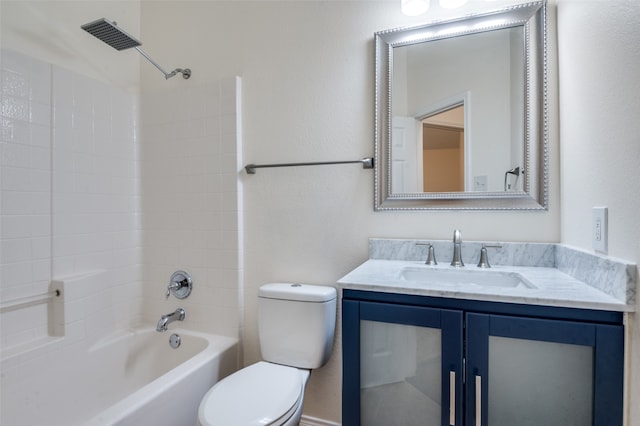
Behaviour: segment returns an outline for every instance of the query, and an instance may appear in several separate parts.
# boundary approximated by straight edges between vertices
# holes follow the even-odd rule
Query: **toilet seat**
[[[286,422],[296,410],[303,395],[304,389],[305,376],[297,368],[264,362],[258,362],[235,373],[219,382],[208,391],[201,402],[198,414],[200,424],[204,426],[210,425],[215,426],[230,425],[239,426],[279,426]]]

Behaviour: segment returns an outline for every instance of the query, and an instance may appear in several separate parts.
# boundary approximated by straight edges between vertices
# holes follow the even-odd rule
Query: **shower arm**
[[[181,72],[184,79],[189,79],[191,75],[191,70],[187,68],[185,69],[177,68],[170,73],[168,73],[157,63],[147,54],[141,49],[137,46],[133,47],[145,58],[159,70],[163,73],[166,80],[176,75],[179,71],[180,74]]]

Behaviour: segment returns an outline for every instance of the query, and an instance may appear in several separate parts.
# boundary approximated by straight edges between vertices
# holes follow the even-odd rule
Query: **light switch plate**
[[[474,191],[487,191],[487,183],[488,177],[485,175],[474,176]]]
[[[593,249],[598,252],[605,253],[606,255],[608,248],[608,207],[593,207],[592,212],[592,241]]]

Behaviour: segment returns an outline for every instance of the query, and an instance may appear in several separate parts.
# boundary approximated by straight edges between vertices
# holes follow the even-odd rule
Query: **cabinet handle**
[[[449,426],[455,426],[455,413],[456,409],[455,404],[456,384],[455,379],[455,371],[450,371],[449,377],[450,381],[450,397],[449,420]]]
[[[481,406],[482,402],[482,383],[481,376],[477,375],[475,377],[475,408],[476,426],[481,426],[481,422],[482,408]]]

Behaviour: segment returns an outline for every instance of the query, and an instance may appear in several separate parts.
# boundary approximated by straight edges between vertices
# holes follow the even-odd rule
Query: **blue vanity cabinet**
[[[621,313],[613,312],[450,299],[383,293],[344,289],[343,294],[342,339],[343,345],[343,426],[412,425],[500,426],[504,425],[585,426],[622,425],[624,338]]]

